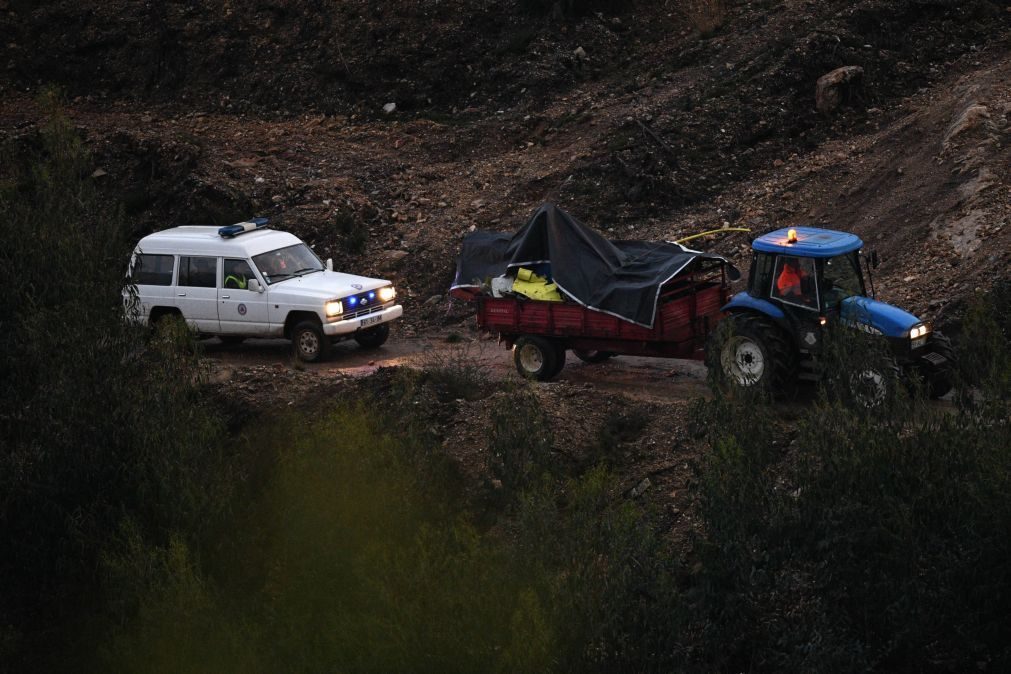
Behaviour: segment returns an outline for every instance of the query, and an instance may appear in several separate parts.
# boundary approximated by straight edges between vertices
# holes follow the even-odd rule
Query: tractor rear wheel
[[[539,336],[522,336],[516,340],[513,349],[514,363],[517,370],[523,377],[540,381],[548,381],[558,373],[559,353],[554,343],[547,339]]]
[[[942,370],[930,374],[926,377],[927,389],[930,398],[937,399],[947,394],[953,387],[954,368],[956,363],[954,350],[949,339],[940,332],[934,332],[928,340],[932,351],[944,357],[947,362]]]
[[[787,396],[794,390],[796,383],[796,361],[795,350],[787,335],[771,321],[763,316],[752,314],[736,314],[726,319],[730,324],[730,330],[707,349],[707,365],[715,376],[717,384],[725,391],[757,391],[776,396]]]

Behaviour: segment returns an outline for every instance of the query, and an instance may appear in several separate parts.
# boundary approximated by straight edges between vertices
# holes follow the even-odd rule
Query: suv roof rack
[[[250,220],[218,228],[218,234],[223,238],[231,238],[247,232],[266,227],[269,218],[252,218]]]

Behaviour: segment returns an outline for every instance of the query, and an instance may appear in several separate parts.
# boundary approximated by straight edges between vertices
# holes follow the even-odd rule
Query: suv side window
[[[247,289],[248,281],[254,277],[250,266],[246,260],[238,259],[225,259],[223,262],[223,278],[222,282],[223,288],[232,289]]]
[[[180,261],[178,286],[197,287],[216,288],[217,257],[181,257]]]
[[[132,271],[132,279],[135,284],[140,285],[169,286],[172,282],[174,255],[150,254],[141,254],[136,256],[136,261]]]

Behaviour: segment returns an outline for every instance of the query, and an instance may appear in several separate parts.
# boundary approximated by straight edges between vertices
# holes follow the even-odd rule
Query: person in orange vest
[[[779,295],[792,298],[800,298],[802,295],[801,283],[805,274],[790,262],[784,262],[781,272],[777,280],[776,284]]]

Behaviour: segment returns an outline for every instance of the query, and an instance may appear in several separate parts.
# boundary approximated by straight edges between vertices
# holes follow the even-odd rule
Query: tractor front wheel
[[[931,373],[926,377],[927,389],[930,398],[937,399],[947,394],[953,387],[953,379],[955,364],[955,353],[950,341],[946,336],[939,332],[934,332],[929,339],[929,344],[933,352],[945,358],[946,362],[939,371]]]
[[[730,329],[707,350],[707,359],[710,370],[716,377],[717,383],[724,391],[758,391],[777,396],[784,396],[793,391],[796,380],[794,351],[787,335],[768,319],[762,316],[747,314],[737,314],[728,318]]]

